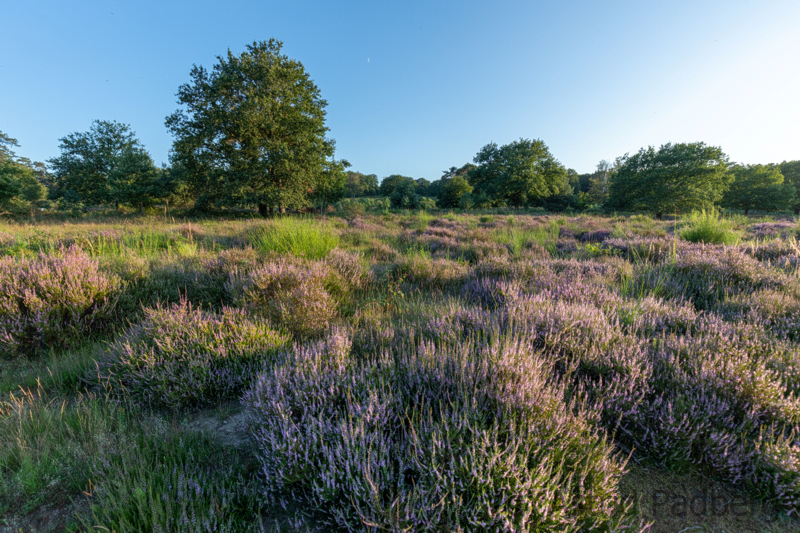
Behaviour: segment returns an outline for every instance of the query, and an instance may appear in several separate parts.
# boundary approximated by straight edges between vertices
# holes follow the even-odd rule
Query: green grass
[[[249,237],[250,241],[254,248],[263,253],[291,254],[309,259],[322,259],[339,244],[339,237],[327,223],[313,219],[306,219],[286,217],[270,222],[265,226],[254,229]]]
[[[723,218],[719,214],[715,209],[708,210],[694,211],[688,217],[688,227],[680,231],[680,236],[686,240],[694,243],[719,244],[731,245],[736,243],[741,239],[741,234],[736,229],[733,221]]]

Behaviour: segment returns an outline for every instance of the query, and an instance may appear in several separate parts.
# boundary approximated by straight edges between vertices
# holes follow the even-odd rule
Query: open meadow
[[[327,215],[186,219],[145,216],[41,218],[34,223],[0,223],[0,531],[114,531],[118,532],[229,531],[727,531],[800,531],[800,251],[797,221],[699,213],[667,221],[635,216],[552,215],[505,209],[475,213],[372,210],[352,207]]]

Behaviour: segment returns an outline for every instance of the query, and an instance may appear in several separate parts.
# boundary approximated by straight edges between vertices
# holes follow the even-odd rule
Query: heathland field
[[[713,213],[663,221],[642,217],[552,216],[506,211],[479,215],[418,212],[256,219],[85,218],[0,226],[0,531],[105,531],[128,532],[221,531],[797,531],[800,502],[800,250],[794,219],[719,218]]]

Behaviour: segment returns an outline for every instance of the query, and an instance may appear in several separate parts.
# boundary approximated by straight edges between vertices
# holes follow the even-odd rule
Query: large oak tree
[[[185,107],[167,117],[166,125],[174,135],[173,162],[180,162],[201,202],[234,205],[257,205],[262,216],[276,209],[307,207],[313,203],[317,190],[329,189],[331,179],[344,186],[344,164],[333,160],[334,142],[326,138],[325,111],[327,104],[301,63],[281,54],[282,42],[272,39],[267,42],[255,42],[237,57],[229,50],[226,57],[217,56],[218,61],[211,71],[196,65],[190,72],[191,82],[180,86],[177,101]]]

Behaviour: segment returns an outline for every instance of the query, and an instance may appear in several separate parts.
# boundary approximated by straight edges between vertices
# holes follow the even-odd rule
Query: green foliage
[[[29,504],[41,503],[90,489],[91,470],[93,459],[100,450],[112,444],[114,437],[120,430],[120,411],[115,403],[106,403],[92,395],[80,396],[69,404],[48,398],[40,387],[31,391],[24,390],[6,397],[7,401],[0,402],[0,512],[5,508],[23,507]]]
[[[327,223],[314,220],[286,217],[271,222],[252,232],[249,237],[253,247],[263,253],[291,254],[309,259],[321,259],[327,256],[329,252],[338,245],[339,237]]]
[[[166,124],[175,137],[172,163],[182,165],[201,205],[258,205],[262,215],[276,208],[311,206],[314,192],[335,189],[329,182],[330,178],[340,179],[343,168],[333,170],[334,142],[326,138],[325,111],[327,104],[301,63],[281,54],[282,42],[272,39],[267,42],[254,42],[238,57],[229,51],[226,57],[217,56],[218,61],[211,71],[195,65],[190,74],[192,82],[179,86],[178,101],[186,107],[167,117]]]
[[[790,184],[784,184],[784,178],[778,166],[750,165],[738,165],[731,169],[734,177],[729,189],[722,197],[721,205],[728,208],[741,209],[747,214],[749,210],[774,211],[780,211],[790,208],[795,202],[795,188]]]
[[[719,147],[708,146],[699,142],[686,144],[682,143],[662,145],[658,150],[651,146],[631,156],[627,154],[618,160],[618,167],[611,177],[607,207],[620,210],[653,212],[660,219],[664,213],[682,212],[713,206],[721,199],[732,178],[728,171],[728,158]]]
[[[397,182],[389,198],[392,207],[406,209],[417,209],[421,207],[421,198],[416,192],[416,182],[410,178],[403,178]]]
[[[157,419],[143,423],[129,422],[129,428],[120,436],[127,439],[125,445],[105,451],[98,457],[92,472],[95,489],[89,516],[84,520],[84,526],[93,531],[114,531],[120,533],[136,533],[146,531],[240,531],[255,530],[253,521],[263,510],[253,492],[243,461],[235,460],[236,452],[219,445],[211,436],[181,427],[175,428]]]
[[[416,191],[416,181],[412,178],[396,174],[394,174],[384,178],[381,182],[379,189],[379,195],[386,197],[390,197],[398,186],[402,184],[412,183],[415,193]]]
[[[365,175],[359,172],[348,171],[345,184],[346,195],[352,198],[363,196],[372,196],[377,195],[379,190],[377,177],[375,174]]]
[[[470,173],[470,183],[474,186],[476,195],[485,195],[494,206],[507,205],[517,207],[524,206],[551,196],[570,193],[570,188],[565,167],[551,155],[546,145],[540,140],[521,139],[500,147],[495,143],[488,144],[479,151],[473,161],[479,166]]]
[[[122,123],[95,120],[88,132],[74,132],[60,140],[61,156],[49,160],[56,179],[56,194],[64,196],[70,191],[86,204],[126,204],[136,206],[149,204],[162,194],[157,185],[159,174],[152,160],[128,125]]]
[[[688,218],[688,227],[680,232],[681,237],[691,242],[701,242],[709,244],[733,244],[739,241],[741,234],[736,231],[732,222],[721,217],[716,210],[711,209],[692,212]]]
[[[104,383],[123,386],[126,393],[142,404],[163,406],[175,409],[216,403],[222,400],[234,400],[250,382],[254,375],[288,340],[269,328],[264,321],[255,320],[240,309],[224,308],[220,314],[207,313],[185,301],[167,308],[146,309],[144,321],[133,326],[112,344],[98,367],[98,378]]]
[[[784,177],[784,183],[792,186],[795,191],[794,201],[792,207],[796,214],[800,214],[800,160],[796,160],[794,161],[784,161],[778,165],[781,173]]]
[[[439,190],[439,194],[437,200],[439,207],[446,208],[451,208],[462,207],[461,202],[463,196],[472,193],[473,189],[466,178],[462,175],[458,175],[445,181]]]
[[[28,159],[16,157],[11,147],[18,146],[17,141],[0,131],[0,214],[9,214],[13,216],[23,216],[30,213],[33,207],[46,198],[48,189],[39,181],[37,174],[42,175],[41,163],[31,163]]]

